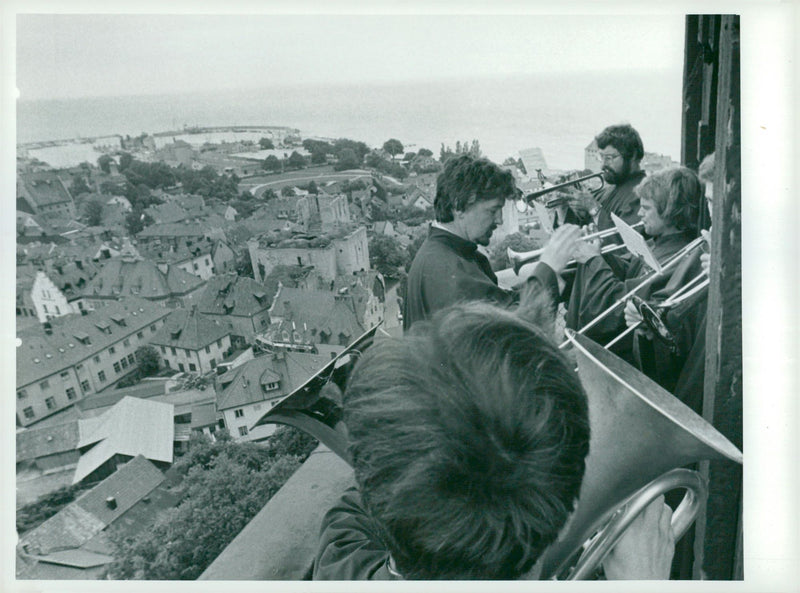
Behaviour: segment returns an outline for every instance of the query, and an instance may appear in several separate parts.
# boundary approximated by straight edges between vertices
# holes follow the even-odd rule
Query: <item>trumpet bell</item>
[[[740,464],[744,461],[741,451],[711,425],[676,398],[629,364],[583,335],[567,330],[567,336],[576,352],[580,377],[587,395],[591,430],[590,450],[577,507],[566,532],[546,551],[542,561],[542,578],[548,578],[563,572],[567,564],[591,534],[633,494],[666,472],[705,459],[712,460],[727,459]]]

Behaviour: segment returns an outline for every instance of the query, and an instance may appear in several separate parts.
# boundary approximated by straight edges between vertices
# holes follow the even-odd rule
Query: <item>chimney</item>
[[[113,510],[117,508],[117,502],[115,497],[113,496],[108,496],[105,501],[108,508]]]

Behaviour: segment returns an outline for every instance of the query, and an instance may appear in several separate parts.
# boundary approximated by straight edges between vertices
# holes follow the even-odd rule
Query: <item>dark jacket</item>
[[[477,245],[442,229],[431,227],[428,236],[415,256],[408,277],[406,296],[404,303],[404,330],[408,330],[416,321],[427,319],[437,311],[455,303],[464,301],[485,300],[506,308],[519,302],[518,292],[503,289],[498,286],[496,277],[487,258],[477,250]],[[547,266],[537,266],[536,280],[550,290],[556,283],[555,276]]]
[[[610,214],[614,213],[631,226],[640,221],[638,213],[641,202],[634,192],[635,187],[644,179],[645,175],[644,171],[638,171],[620,185],[606,185],[594,194],[600,206],[598,215],[597,226],[600,231],[615,227]],[[604,240],[604,244],[617,243],[621,242],[617,235]]]

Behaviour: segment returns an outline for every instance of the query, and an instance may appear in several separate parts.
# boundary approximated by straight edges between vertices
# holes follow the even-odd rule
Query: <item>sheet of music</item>
[[[657,272],[661,272],[661,266],[649,248],[643,236],[635,230],[623,220],[613,213],[611,213],[611,217],[620,235],[628,250],[635,255],[642,257],[647,264],[649,266]]]

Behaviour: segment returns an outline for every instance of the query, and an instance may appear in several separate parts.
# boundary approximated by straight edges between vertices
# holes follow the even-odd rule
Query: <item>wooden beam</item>
[[[703,416],[738,447],[742,448],[742,331],[741,308],[741,175],[739,41],[739,17],[725,14],[721,19],[719,54],[718,89],[716,107],[714,205],[712,220],[711,277],[706,335],[706,367],[704,393]],[[709,479],[709,498],[697,519],[695,549],[695,578],[733,579],[741,562],[741,522],[739,518],[741,503],[742,467],[729,462],[702,462],[700,471]]]

